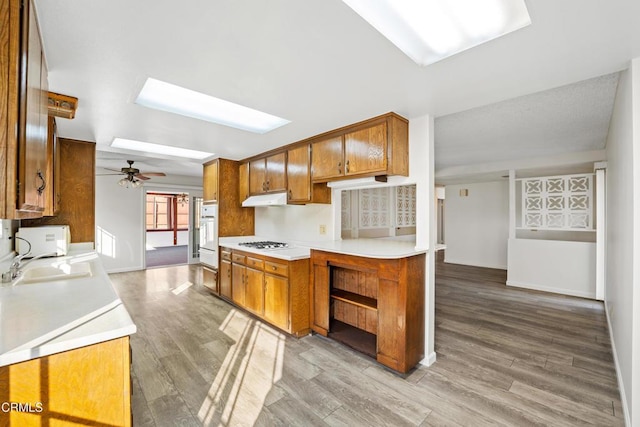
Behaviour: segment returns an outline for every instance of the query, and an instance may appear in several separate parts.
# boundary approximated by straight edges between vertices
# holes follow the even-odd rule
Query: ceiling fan
[[[139,169],[133,167],[134,160],[126,160],[129,166],[121,168],[119,171],[117,169],[105,168],[107,170],[113,171],[118,173],[106,174],[98,174],[99,176],[112,175],[127,175],[117,182],[122,186],[128,188],[130,185],[132,188],[136,188],[142,185],[143,181],[149,180],[153,176],[166,176],[166,174],[162,172],[147,172],[141,173]]]

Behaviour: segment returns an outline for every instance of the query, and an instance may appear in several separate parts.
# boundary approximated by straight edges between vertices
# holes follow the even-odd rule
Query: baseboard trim
[[[445,256],[444,262],[446,263],[453,264],[470,266],[477,267],[494,269],[507,270],[507,265],[499,265],[501,266],[472,263],[462,261],[448,258]]]
[[[617,378],[618,387],[620,391],[621,405],[622,405],[625,422],[625,426],[631,426],[631,421],[629,411],[627,404],[626,393],[625,394],[624,384],[621,379],[621,374],[618,357],[615,344],[614,337],[609,314],[609,310],[605,300],[604,304],[607,322],[610,338]]]
[[[590,299],[596,299],[595,293],[576,291],[568,290],[560,288],[551,287],[519,282],[510,280],[506,280],[506,285],[508,286],[522,288],[527,289],[547,292]]]
[[[429,354],[429,355],[419,362],[421,364],[428,367],[429,366],[436,362],[436,354],[437,353],[433,352]]]

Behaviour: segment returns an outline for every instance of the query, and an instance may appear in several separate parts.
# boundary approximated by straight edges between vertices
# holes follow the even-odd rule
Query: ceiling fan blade
[[[134,175],[135,177],[141,180],[149,180],[150,178],[143,175],[139,173]]]
[[[162,176],[166,176],[166,174],[162,172],[141,172],[141,174],[148,176],[156,176],[160,177]]]
[[[122,173],[108,173],[104,174],[96,174],[96,176],[108,176],[123,175]]]
[[[121,169],[105,168],[101,168],[103,169],[111,171],[118,172],[122,174],[122,173]]]

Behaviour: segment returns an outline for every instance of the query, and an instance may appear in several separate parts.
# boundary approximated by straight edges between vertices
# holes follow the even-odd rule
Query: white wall
[[[96,216],[96,250],[100,254],[105,270],[110,273],[143,269],[144,244],[143,199],[144,191],[143,187],[135,188],[124,188],[116,184],[120,176],[96,176],[96,198],[95,202]]]
[[[255,232],[257,236],[294,241],[325,241],[333,239],[334,227],[332,208],[331,204],[310,204],[300,206],[296,205],[265,207],[255,207]],[[326,225],[326,234],[320,234],[320,225]]]
[[[630,69],[621,73],[606,146],[607,160],[606,185],[607,189],[606,270],[605,303],[610,326],[612,343],[623,404],[628,425],[640,426],[640,319],[640,282],[638,260],[640,253],[638,238],[640,231],[640,183],[637,178],[640,173],[640,126],[637,122],[640,115],[640,63],[636,59]]]
[[[173,231],[155,231],[151,232],[146,232],[146,249],[161,247],[166,247],[175,246],[173,241],[174,235]],[[187,230],[177,231],[177,245],[188,245],[189,241],[189,231]]]
[[[529,239],[510,239],[508,245],[508,255],[509,259],[507,285],[587,298],[595,299],[596,295],[596,243]]]
[[[509,227],[509,197],[508,180],[504,181],[445,186],[446,200],[444,209],[445,243],[447,247],[445,254],[445,262],[491,268],[507,269],[507,251]],[[464,197],[460,196],[460,189],[468,189],[468,196]]]
[[[166,183],[158,184],[148,182],[142,187],[136,189],[120,187],[117,183],[119,176],[96,176],[96,249],[101,257],[105,270],[109,273],[139,270],[144,269],[145,245],[144,202],[145,189],[152,191],[186,192],[192,195],[201,195],[202,179],[197,177],[164,177]],[[195,184],[199,186],[197,190],[185,184]],[[172,180],[180,184],[171,184]]]

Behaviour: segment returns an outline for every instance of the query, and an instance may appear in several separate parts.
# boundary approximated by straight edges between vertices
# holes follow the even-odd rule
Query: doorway
[[[190,255],[189,250],[191,201],[188,193],[147,192],[145,203],[145,227],[146,241],[145,256],[147,268],[185,264],[189,262]]]

